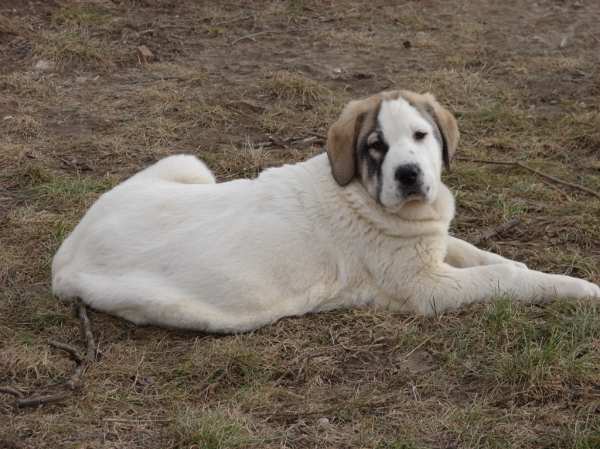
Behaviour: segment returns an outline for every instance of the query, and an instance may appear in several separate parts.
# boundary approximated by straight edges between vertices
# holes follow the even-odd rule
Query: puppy
[[[171,156],[142,171],[100,197],[56,253],[52,266],[53,292],[62,299],[80,298],[92,308],[141,324],[223,333],[244,332],[276,321],[282,317],[362,305],[430,315],[506,294],[518,301],[547,301],[562,297],[600,297],[600,287],[583,280],[538,272],[449,236],[448,229],[455,210],[453,197],[440,178],[443,165],[449,167],[458,146],[459,134],[454,117],[429,94],[422,95],[395,90],[350,103],[329,131],[327,152],[302,163],[265,170],[256,180],[239,180],[218,184],[207,167],[193,156]]]

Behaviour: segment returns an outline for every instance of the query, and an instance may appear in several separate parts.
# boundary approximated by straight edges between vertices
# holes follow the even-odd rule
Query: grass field
[[[263,168],[303,160],[324,151],[324,141],[308,132],[324,135],[347,101],[396,87],[431,93],[457,117],[461,132],[460,157],[444,180],[456,195],[458,211],[451,233],[468,241],[519,215],[525,222],[482,246],[544,272],[567,274],[600,284],[600,200],[591,194],[550,181],[520,167],[471,162],[464,159],[516,161],[600,193],[600,6],[597,2],[492,0],[354,1],[286,0],[234,2],[158,0],[0,1],[0,384],[32,396],[58,392],[71,373],[73,362],[44,342],[61,341],[83,351],[78,319],[70,308],[51,297],[49,265],[57,248],[98,196],[137,171],[169,154],[192,153],[205,160],[221,181],[257,175]],[[77,448],[231,448],[235,447],[344,448],[600,448],[600,318],[596,301],[562,301],[547,305],[516,304],[507,297],[429,319],[366,309],[345,310],[288,319],[244,335],[219,336],[135,326],[120,319],[90,311],[90,320],[104,356],[88,368],[80,388],[67,401],[15,411],[12,396],[0,394],[0,448],[72,447]],[[136,49],[145,44],[156,58],[141,62]]]

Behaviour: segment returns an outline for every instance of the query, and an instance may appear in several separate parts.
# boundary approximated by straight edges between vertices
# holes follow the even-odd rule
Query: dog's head
[[[458,146],[459,133],[456,121],[450,112],[440,106],[431,94],[422,95],[406,91],[392,91],[381,93],[362,100],[349,102],[338,121],[329,129],[327,151],[334,179],[341,186],[345,186],[358,176],[369,193],[385,207],[398,210],[406,201],[424,201],[430,203],[436,199],[443,163],[448,170]]]

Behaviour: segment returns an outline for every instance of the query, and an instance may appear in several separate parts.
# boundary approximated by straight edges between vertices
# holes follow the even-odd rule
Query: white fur
[[[282,317],[362,305],[431,315],[508,292],[517,301],[544,301],[562,297],[600,296],[600,288],[583,280],[537,272],[448,236],[448,227],[455,211],[451,192],[440,182],[441,152],[433,140],[422,143],[420,165],[431,167],[426,179],[435,195],[427,200],[405,202],[393,212],[379,204],[356,179],[343,188],[335,182],[325,153],[302,163],[264,171],[256,180],[238,180],[217,185],[206,166],[192,156],[173,156],[160,161],[101,196],[60,248],[52,264],[52,286],[56,295],[64,299],[82,298],[91,307],[142,324],[217,332],[242,332],[276,321]],[[415,127],[429,126],[398,100],[379,115],[386,139],[397,155],[383,179],[392,176],[394,164],[400,164]],[[405,113],[409,116],[405,126],[398,123]]]

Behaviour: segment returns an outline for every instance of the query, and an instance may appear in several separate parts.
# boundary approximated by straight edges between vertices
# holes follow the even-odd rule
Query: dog
[[[349,103],[328,133],[327,152],[301,163],[266,170],[254,180],[243,179],[217,184],[210,170],[192,155],[168,156],[102,195],[60,247],[52,263],[52,288],[56,296],[66,300],[80,298],[94,309],[119,316],[134,323],[217,333],[241,333],[275,322],[283,317],[361,305],[431,316],[503,295],[519,301],[549,301],[562,297],[600,297],[600,287],[584,280],[530,270],[525,265],[479,249],[447,234],[455,209],[453,195],[441,181],[442,167],[449,168],[458,146],[459,136],[456,119],[429,94],[422,95],[406,91],[390,91]]]

